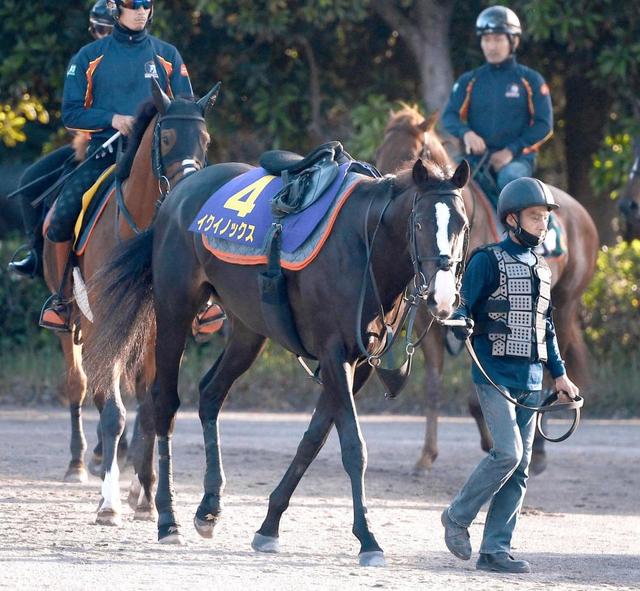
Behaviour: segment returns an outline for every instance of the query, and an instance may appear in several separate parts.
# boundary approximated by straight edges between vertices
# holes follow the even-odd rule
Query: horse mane
[[[134,159],[145,132],[148,128],[149,124],[158,112],[151,97],[139,105],[136,114],[132,132],[127,139],[127,147],[116,169],[116,175],[119,179],[123,180],[129,177]]]
[[[390,132],[395,131],[404,131],[415,134],[415,130],[426,120],[420,112],[416,104],[412,106],[400,101],[401,109],[398,111],[391,111],[389,121],[388,121],[384,131],[385,135]]]

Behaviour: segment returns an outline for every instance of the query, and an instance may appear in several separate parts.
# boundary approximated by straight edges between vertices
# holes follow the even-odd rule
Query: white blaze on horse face
[[[453,310],[456,294],[456,284],[453,266],[449,271],[440,270],[436,273],[434,289],[434,297],[437,307],[437,312],[445,312],[449,315]],[[437,245],[441,256],[451,256],[451,247],[448,230],[450,218],[450,209],[444,202],[439,202],[435,204],[436,212],[436,227],[437,225],[436,239]]]

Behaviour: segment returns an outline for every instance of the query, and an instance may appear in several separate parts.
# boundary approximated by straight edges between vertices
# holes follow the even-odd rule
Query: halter
[[[181,164],[171,176],[167,178],[161,150],[161,139],[162,123],[171,120],[186,120],[197,121],[205,123],[204,117],[200,115],[175,114],[177,115],[162,115],[158,117],[154,129],[152,143],[152,167],[153,173],[158,182],[160,197],[156,202],[153,220],[164,200],[172,187],[171,182],[181,173],[178,182],[190,174],[196,172],[202,168],[202,164],[194,159],[184,159]],[[117,205],[116,217],[121,213],[135,235],[142,232],[135,222],[125,203],[122,193],[121,180],[116,176],[115,184]],[[118,161],[121,153],[121,142],[118,146]],[[119,238],[118,224],[116,224],[116,232]]]

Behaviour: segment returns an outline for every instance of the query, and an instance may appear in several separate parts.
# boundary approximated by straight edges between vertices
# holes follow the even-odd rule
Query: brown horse
[[[640,239],[640,140],[636,138],[633,145],[633,163],[627,183],[624,188],[619,203],[619,208],[625,219],[624,240],[629,241],[636,239]]]
[[[87,479],[84,457],[86,442],[83,431],[81,409],[87,390],[87,378],[83,369],[82,352],[83,344],[89,343],[103,328],[91,321],[91,308],[96,306],[95,295],[81,287],[79,279],[90,280],[111,257],[111,252],[120,241],[133,237],[139,228],[145,228],[153,221],[164,186],[176,183],[187,174],[204,166],[210,138],[206,129],[205,116],[217,96],[217,86],[198,102],[181,98],[172,101],[153,80],[152,99],[140,107],[131,136],[117,175],[123,176],[123,167],[130,167],[130,173],[122,185],[123,207],[118,205],[114,190],[92,232],[91,238],[81,255],[72,255],[72,260],[75,294],[84,293],[88,302],[83,305],[73,300],[70,333],[59,332],[65,363],[66,387],[71,417],[71,459],[64,480],[81,483]],[[125,425],[125,408],[109,403],[113,398],[103,391],[93,391],[94,401],[101,414],[103,484],[102,501],[96,522],[113,525],[118,523],[120,510],[117,456],[118,443]],[[145,488],[145,498],[139,498],[137,518],[154,518],[154,511],[149,496],[154,477],[152,465],[154,438],[152,418],[140,420],[144,438],[144,448],[135,469]],[[53,243],[47,240],[44,249],[44,277],[52,292],[59,289],[62,277],[58,276]],[[152,355],[147,355],[136,388],[140,402],[155,376],[155,363]],[[77,276],[76,267],[82,276]]]
[[[568,372],[578,384],[584,386],[588,381],[588,352],[582,336],[579,321],[580,300],[594,273],[599,241],[597,230],[589,214],[576,200],[560,189],[550,186],[559,208],[558,216],[566,237],[566,253],[559,257],[547,259],[553,273],[552,293],[555,310],[554,316],[561,353],[567,364]],[[388,173],[401,169],[405,163],[419,156],[432,159],[442,165],[455,166],[444,145],[453,153],[455,147],[440,139],[434,130],[438,114],[426,120],[415,108],[406,106],[401,110],[391,114],[382,143],[377,152],[376,163],[381,172]],[[438,455],[437,438],[438,405],[442,392],[442,377],[444,357],[444,330],[434,324],[422,344],[426,367],[426,434],[424,447],[415,468],[419,471],[429,470]],[[471,182],[463,191],[464,205],[471,224],[469,253],[479,246],[500,240],[490,205],[477,183]],[[471,413],[477,421],[481,436],[481,448],[488,452],[493,444],[475,395],[470,395],[469,405]],[[541,440],[535,444],[531,470],[538,473],[545,468],[545,452]],[[423,318],[417,330],[422,331],[427,318]]]

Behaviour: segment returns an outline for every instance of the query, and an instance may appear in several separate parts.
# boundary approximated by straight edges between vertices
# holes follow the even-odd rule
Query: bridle
[[[453,265],[457,263],[456,276],[456,293],[459,293],[465,263],[469,229],[465,225],[463,247],[461,256],[455,258],[448,254],[432,255],[420,253],[417,239],[418,231],[422,229],[417,214],[417,205],[424,197],[438,195],[462,199],[459,189],[447,191],[437,190],[422,192],[415,191],[412,200],[412,206],[408,221],[408,229],[410,257],[414,272],[411,290],[408,287],[398,305],[404,308],[394,327],[384,322],[385,314],[371,262],[375,241],[385,213],[393,200],[393,179],[390,179],[388,195],[370,239],[368,230],[371,210],[375,198],[370,199],[364,221],[364,233],[367,258],[364,269],[356,317],[356,337],[358,346],[367,363],[379,371],[396,371],[380,369],[381,358],[391,349],[406,322],[406,344],[405,349],[408,358],[403,365],[408,376],[415,348],[426,335],[433,322],[431,321],[417,340],[411,341],[416,313],[420,303],[428,298],[431,286],[439,271],[450,271]],[[364,304],[368,282],[367,275],[371,277],[371,284],[385,329],[385,334],[380,339],[381,345],[371,352],[363,342],[361,329]],[[427,277],[422,269],[422,262],[435,261],[437,266],[431,276]]]
[[[184,120],[195,121],[205,123],[205,118],[201,115],[176,114],[174,115],[163,115],[158,118],[154,130],[152,148],[152,167],[155,178],[158,179],[158,185],[161,197],[157,206],[158,208],[172,187],[171,182],[180,174],[182,175],[179,180],[192,173],[202,168],[204,164],[195,159],[184,159],[172,174],[168,178],[162,155],[161,144],[162,124],[167,121]]]
[[[166,168],[162,157],[161,142],[162,124],[167,121],[176,120],[187,120],[205,123],[203,115],[174,114],[158,115],[154,129],[152,143],[152,168],[154,176],[158,181],[158,185],[160,196],[156,202],[154,214],[151,224],[155,219],[158,211],[167,195],[172,188],[172,183],[178,176],[176,184],[187,176],[203,168],[204,163],[192,158],[184,159],[171,175],[167,176]],[[116,213],[116,221],[118,222],[120,212],[135,235],[143,232],[137,225],[125,203],[122,191],[122,181],[116,176],[115,185],[117,206]],[[118,161],[122,150],[120,142],[118,148]],[[118,224],[116,222],[116,233],[119,238]]]

